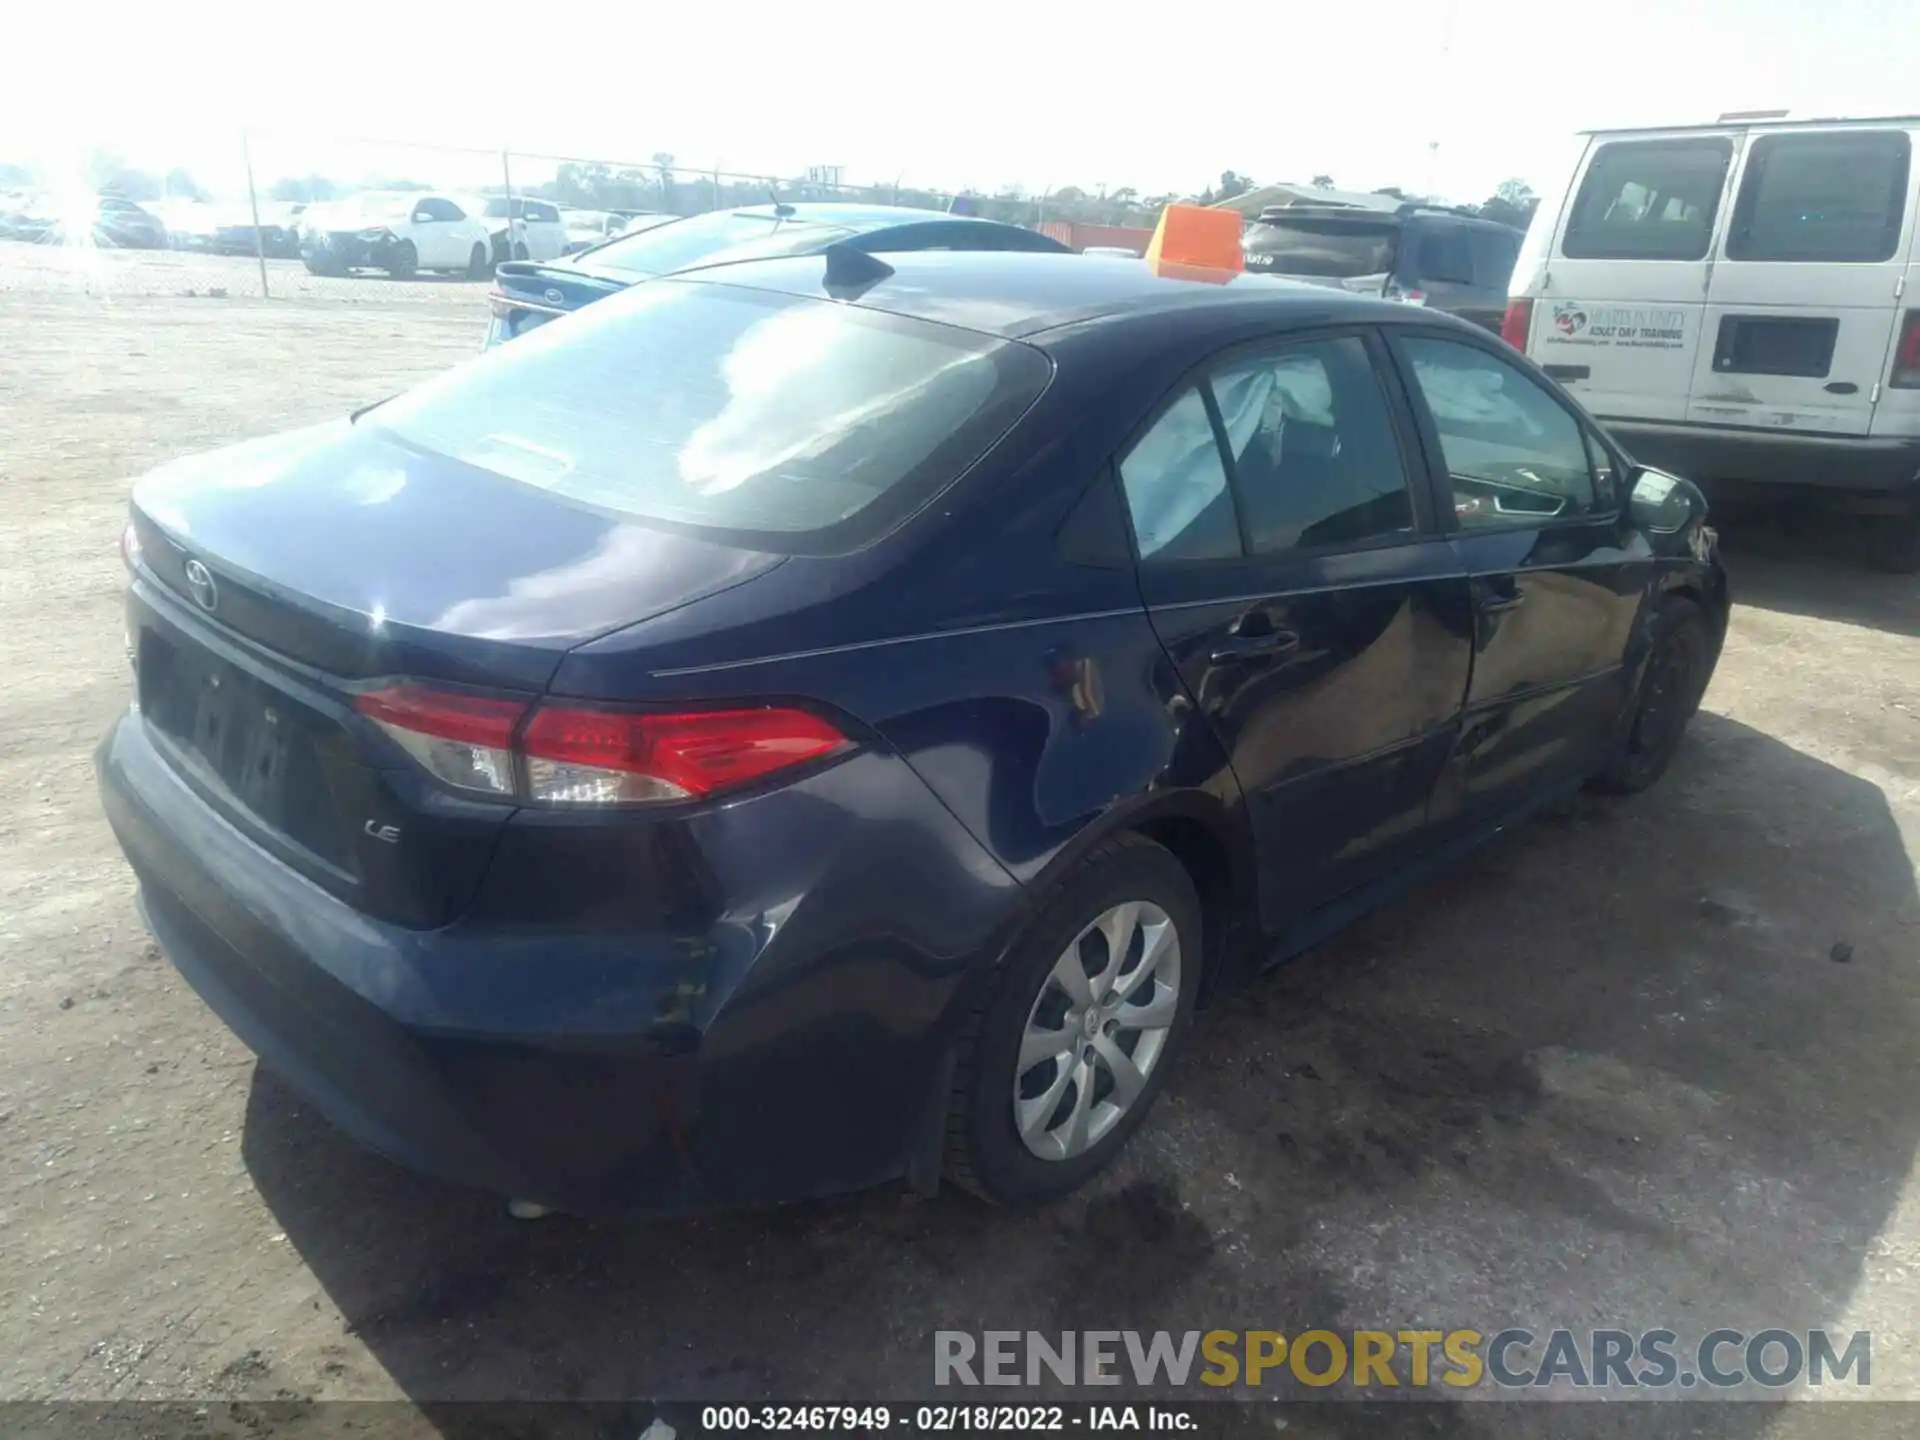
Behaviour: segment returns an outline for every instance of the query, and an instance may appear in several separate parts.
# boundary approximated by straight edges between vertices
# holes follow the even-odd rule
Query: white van
[[[1920,276],[1915,236],[1920,170],[1913,157],[1920,118],[1791,121],[1785,112],[1758,112],[1695,127],[1594,132],[1581,137],[1577,159],[1539,205],[1513,274],[1503,336],[1538,362],[1614,432],[1639,460],[1716,486],[1788,484],[1833,491],[1851,510],[1886,517],[1874,530],[1880,560],[1903,570],[1920,564]]]

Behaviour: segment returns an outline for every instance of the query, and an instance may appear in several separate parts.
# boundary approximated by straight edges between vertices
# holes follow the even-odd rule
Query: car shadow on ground
[[[354,1333],[408,1397],[426,1406],[481,1399],[930,1398],[934,1330],[1498,1328],[1804,1328],[1839,1323],[1914,1161],[1920,1126],[1910,1078],[1920,999],[1910,960],[1920,920],[1911,860],[1881,790],[1744,725],[1704,712],[1663,785],[1633,800],[1594,800],[1524,826],[1200,1018],[1171,1089],[1122,1162],[1089,1192],[1034,1215],[993,1210],[955,1192],[920,1201],[893,1189],[759,1213],[648,1222],[508,1221],[498,1200],[418,1179],[363,1152],[260,1069],[248,1105],[243,1155],[259,1191]],[[1575,1434],[1565,1405],[1370,1408],[1327,1403],[1292,1412],[1291,1434]],[[1758,1436],[1773,1423],[1771,1406],[1580,1406],[1579,1433]],[[1306,1390],[1283,1376],[1282,1397],[1340,1395]]]
[[[1896,634],[1920,637],[1920,575],[1876,572],[1863,558],[1863,530],[1874,520],[1836,515],[1806,503],[1786,503],[1715,513],[1736,604],[1864,626]]]

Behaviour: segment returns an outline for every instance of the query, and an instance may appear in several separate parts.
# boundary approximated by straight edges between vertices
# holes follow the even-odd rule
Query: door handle
[[[1300,649],[1300,637],[1294,632],[1282,630],[1256,636],[1234,637],[1223,642],[1210,653],[1210,661],[1215,665],[1235,664],[1255,659],[1286,655]]]
[[[1840,395],[1849,395],[1857,393],[1859,388],[1856,382],[1835,381],[1827,383],[1823,388],[1828,392]]]

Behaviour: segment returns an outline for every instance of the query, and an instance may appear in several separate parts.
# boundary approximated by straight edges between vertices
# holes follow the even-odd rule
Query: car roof
[[[982,217],[961,216],[925,208],[834,202],[782,203],[779,212],[771,202],[765,205],[736,207],[731,213],[795,222],[833,225],[862,230],[881,228],[891,225],[943,221],[962,223],[1002,224]]]
[[[825,289],[826,256],[813,255],[741,262],[666,276],[674,282],[720,284],[805,296],[831,295],[842,302],[1010,338],[1024,338],[1083,321],[1164,315],[1170,310],[1266,308],[1282,323],[1289,311],[1323,320],[1330,314],[1375,320],[1404,315],[1404,307],[1324,287],[1248,273],[1194,272],[1209,278],[1182,278],[1160,274],[1145,261],[1061,253],[1001,251],[928,251],[885,255],[886,274],[866,283]]]

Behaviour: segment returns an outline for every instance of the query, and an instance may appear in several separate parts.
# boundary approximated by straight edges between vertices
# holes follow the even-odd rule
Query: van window
[[[1769,135],[1752,141],[1726,247],[1730,260],[1874,262],[1890,259],[1898,249],[1906,203],[1911,144],[1906,132],[1889,130]]]
[[[1731,142],[1721,136],[1690,139],[1609,142],[1597,148],[1576,197],[1561,248],[1567,258],[1699,260],[1706,257],[1732,151]]]

